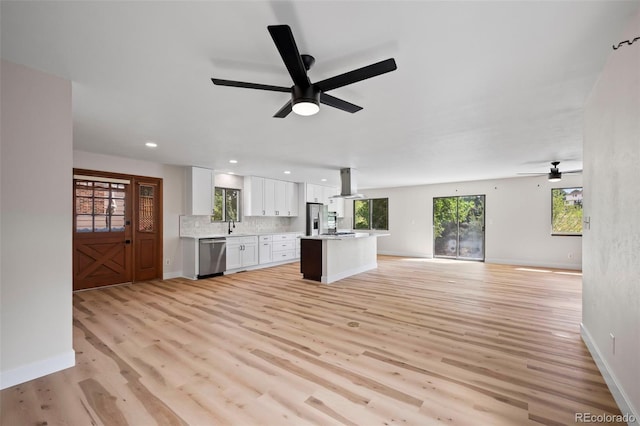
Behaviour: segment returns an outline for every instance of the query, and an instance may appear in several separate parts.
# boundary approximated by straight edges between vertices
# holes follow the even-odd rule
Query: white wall
[[[166,165],[151,162],[80,151],[73,151],[73,167],[101,171],[163,178],[163,255],[164,259],[163,274],[165,279],[182,276],[182,248],[179,236],[179,216],[185,212],[186,198],[185,167]],[[170,265],[165,265],[168,258]]]
[[[1,202],[0,230],[1,236],[0,311],[0,388],[5,388],[75,365],[75,358],[72,343],[72,142],[71,82],[17,65],[3,60],[1,64],[1,133],[0,162]]]
[[[590,229],[584,232],[583,309],[583,337],[624,413],[633,410],[637,419],[636,424],[640,424],[640,190],[640,47],[637,41],[633,46],[624,46],[612,53],[587,103],[585,113],[584,163],[585,195],[585,215],[590,218]],[[628,40],[640,35],[640,15],[637,15],[618,40]],[[610,334],[615,335],[615,352]]]
[[[582,238],[578,236],[551,236],[550,228],[551,216],[551,187],[582,187],[582,178],[580,174],[563,175],[562,182],[551,183],[546,180],[546,176],[466,182],[385,189],[367,189],[362,191],[368,198],[389,197],[389,231],[391,236],[380,238],[378,244],[378,253],[406,256],[433,257],[433,197],[464,195],[486,195],[486,211],[485,262],[576,269],[581,269]],[[352,202],[345,203],[345,215],[352,216]]]

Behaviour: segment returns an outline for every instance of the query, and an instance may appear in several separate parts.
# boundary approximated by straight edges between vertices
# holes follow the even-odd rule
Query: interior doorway
[[[433,197],[433,231],[434,257],[484,261],[485,253],[485,195],[471,195],[467,196]]]
[[[87,170],[74,169],[73,190],[74,213],[73,218],[73,290],[79,290],[116,284],[162,278],[162,179]]]

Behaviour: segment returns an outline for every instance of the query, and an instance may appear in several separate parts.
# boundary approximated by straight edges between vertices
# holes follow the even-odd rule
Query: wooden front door
[[[162,231],[161,227],[162,187],[162,180],[157,178],[148,178],[83,170],[74,170],[73,276],[73,289],[78,290],[129,282],[153,279],[162,277]]]

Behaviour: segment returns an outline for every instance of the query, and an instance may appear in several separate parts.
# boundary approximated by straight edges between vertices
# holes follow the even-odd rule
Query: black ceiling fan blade
[[[278,112],[275,113],[273,117],[276,118],[284,118],[289,115],[292,111],[292,101],[288,101]]]
[[[323,104],[348,112],[353,113],[357,112],[363,109],[362,107],[332,96],[325,93],[321,93],[319,101]]]
[[[295,85],[305,88],[310,86],[310,81],[307,75],[306,69],[300,55],[291,30],[288,25],[270,25],[268,29],[286,67]]]
[[[577,170],[562,171],[562,173],[581,173],[584,171],[581,169],[575,169]]]
[[[396,70],[397,66],[394,59],[392,58],[367,66],[342,74],[321,81],[313,84],[323,92],[331,90],[373,77]]]
[[[227,80],[212,78],[213,85],[217,85],[235,87],[264,90],[271,91],[291,93],[291,88],[279,86],[266,85],[262,84],[253,83]]]

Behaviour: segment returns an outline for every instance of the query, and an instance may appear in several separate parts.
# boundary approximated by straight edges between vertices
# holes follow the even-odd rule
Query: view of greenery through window
[[[216,221],[231,221],[229,220],[239,221],[240,215],[240,190],[236,189],[220,188],[216,187],[214,191],[214,200],[213,219]]]
[[[370,199],[354,200],[354,229],[387,230],[388,230],[388,198],[381,198],[379,199]]]
[[[484,256],[484,217],[485,199],[484,195],[438,197],[433,199],[434,248],[434,256],[450,257],[482,260]]]
[[[582,219],[583,215],[582,200],[582,187],[577,187],[573,188],[556,188],[552,189],[552,235],[582,235]]]

